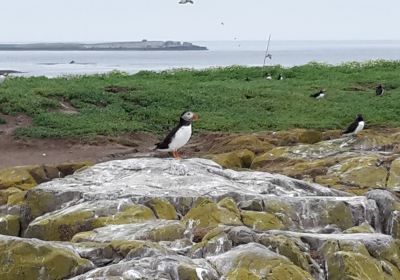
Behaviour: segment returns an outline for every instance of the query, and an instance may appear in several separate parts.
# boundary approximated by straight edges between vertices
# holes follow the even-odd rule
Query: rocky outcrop
[[[375,189],[359,197],[333,188],[280,175],[256,171],[236,171],[224,169],[213,161],[202,159],[179,160],[150,158],[139,158],[103,163],[81,170],[73,175],[43,183],[27,190],[17,190],[10,186],[8,196],[26,192],[17,203],[0,205],[0,247],[4,253],[1,259],[0,279],[222,279],[315,279],[319,280],[364,279],[399,279],[400,271],[400,203],[396,196],[385,190]],[[309,148],[300,151],[317,155],[335,154],[334,149],[324,152]]]
[[[322,133],[314,130],[294,129],[287,131],[225,137],[228,139],[218,139],[209,150],[207,157],[212,159],[224,167],[239,170],[244,168],[282,174],[295,178],[313,182],[359,195],[363,194],[372,189],[383,188],[400,193],[400,131],[396,129],[376,129],[363,131],[358,138],[341,137],[340,131],[329,131]]]

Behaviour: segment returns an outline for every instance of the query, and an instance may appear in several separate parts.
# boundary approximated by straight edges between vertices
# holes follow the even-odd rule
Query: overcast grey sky
[[[275,40],[319,40],[342,39],[399,40],[400,13],[400,0],[194,0],[194,4],[179,5],[177,0],[4,0],[0,1],[0,42],[65,41],[106,41],[139,40],[145,38],[151,40],[231,40],[235,37],[241,40],[264,40],[267,34],[272,33]]]

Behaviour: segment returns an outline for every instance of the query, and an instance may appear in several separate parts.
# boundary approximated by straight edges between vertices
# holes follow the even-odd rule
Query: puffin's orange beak
[[[197,114],[193,114],[193,116],[192,120],[195,121],[199,120],[199,116]]]

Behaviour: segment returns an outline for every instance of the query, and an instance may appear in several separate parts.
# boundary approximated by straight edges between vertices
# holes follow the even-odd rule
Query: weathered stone
[[[27,191],[22,191],[14,193],[9,196],[8,195],[7,205],[16,205],[20,204],[24,201]]]
[[[149,200],[146,204],[146,206],[150,207],[158,218],[160,219],[171,220],[176,220],[177,218],[177,213],[174,206],[167,200],[166,199],[158,198],[154,198]]]
[[[89,261],[81,258],[76,252],[64,246],[52,244],[37,240],[29,240],[12,237],[0,236],[0,251],[8,254],[0,254],[0,279],[8,280],[51,279],[63,279],[83,273],[94,268],[93,264]]]
[[[262,141],[255,135],[242,135],[244,136],[239,136],[232,139],[215,144],[209,151],[214,154],[219,153],[224,153],[241,150],[246,149],[251,151],[254,153],[260,153],[264,152],[273,148],[272,144],[266,141]]]
[[[398,158],[393,161],[392,161],[390,169],[390,174],[388,179],[387,186],[389,188],[395,189],[399,189],[400,191],[400,158]]]
[[[247,149],[243,149],[245,150],[240,150],[227,153],[219,154],[216,155],[212,157],[213,160],[225,168],[250,168],[250,167],[255,156],[254,152],[251,151]]]
[[[374,233],[375,231],[369,224],[369,223],[364,222],[366,223],[360,224],[362,225],[352,227],[347,229],[348,230],[343,231],[343,233]]]
[[[264,231],[274,229],[282,229],[285,227],[283,223],[274,215],[266,212],[246,211],[242,211],[241,214],[243,224],[253,229],[253,230]]]
[[[11,215],[8,215],[0,217],[0,235],[19,236],[20,228],[20,220],[18,216]]]
[[[302,280],[313,279],[309,273],[296,266],[285,257],[279,255],[271,251],[262,245],[254,243],[249,243],[249,244],[236,247],[226,253],[211,257],[207,257],[207,259],[218,271],[222,275],[230,279],[238,279],[236,275],[251,275],[252,278],[256,277],[270,279],[285,279]],[[239,274],[238,272],[239,268],[243,270]]]
[[[321,141],[322,139],[322,132],[314,130],[306,130],[299,135],[299,141],[300,143],[309,144],[314,144]]]
[[[122,241],[145,240],[150,240],[155,242],[162,241],[172,241],[184,238],[184,234],[186,229],[180,221],[156,220],[154,221],[149,221],[145,223],[117,225],[113,225],[95,229],[93,231],[78,233],[73,237],[72,242],[109,242],[118,240]]]
[[[239,209],[237,207],[235,202],[231,199],[227,199],[221,200],[218,204],[208,199],[202,199],[194,205],[194,207],[183,217],[182,221],[185,223],[189,223],[190,221],[194,221],[195,227],[199,227],[201,228],[217,226],[221,224],[226,225],[242,225]]]
[[[8,198],[13,195],[19,193],[23,192],[23,191],[19,189],[14,187],[11,187],[6,189],[0,190],[0,206],[8,203]]]
[[[156,219],[151,209],[142,205],[129,204],[129,202],[123,201],[101,201],[85,203],[63,209],[38,218],[30,223],[24,234],[24,237],[32,237],[44,240],[59,240],[68,241],[77,233],[108,225],[118,224],[137,223],[152,219]]]
[[[0,189],[6,189],[11,187],[15,187],[20,189],[23,190],[27,190],[32,188],[36,186],[38,184],[29,172],[25,167],[16,167],[14,168],[8,168],[1,170],[0,171]]]

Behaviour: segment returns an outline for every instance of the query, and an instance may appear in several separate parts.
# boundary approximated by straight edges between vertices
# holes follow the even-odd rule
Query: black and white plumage
[[[356,118],[348,127],[343,133],[343,135],[350,135],[355,136],[364,129],[365,123],[363,118],[361,114],[358,114]]]
[[[185,111],[187,112],[182,113],[180,117],[179,124],[174,128],[172,130],[165,138],[162,142],[156,144],[155,150],[163,152],[172,152],[174,157],[178,159],[180,157],[177,151],[186,144],[190,140],[192,133],[192,122],[199,119],[198,115],[193,113],[189,111]]]
[[[185,4],[189,3],[193,4],[195,3],[191,0],[180,0],[179,3],[180,4]]]
[[[267,80],[272,80],[272,77],[270,73],[266,73],[265,78]]]
[[[385,91],[384,86],[381,84],[379,84],[376,88],[376,95],[379,96],[383,96],[383,95]]]
[[[326,94],[326,90],[324,89],[322,89],[317,92],[310,95],[310,97],[314,98],[318,100],[324,98]]]
[[[279,80],[283,80],[284,78],[282,74],[279,74],[277,79]]]

